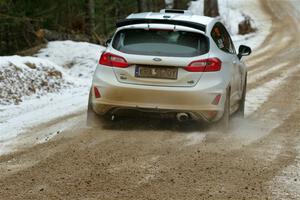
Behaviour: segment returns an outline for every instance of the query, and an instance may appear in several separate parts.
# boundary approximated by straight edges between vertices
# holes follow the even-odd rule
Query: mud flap
[[[101,121],[100,119],[101,117],[97,115],[94,111],[92,107],[91,100],[92,96],[91,96],[92,94],[90,89],[88,104],[87,113],[86,123],[87,127],[93,128],[98,127],[102,126],[101,125]]]

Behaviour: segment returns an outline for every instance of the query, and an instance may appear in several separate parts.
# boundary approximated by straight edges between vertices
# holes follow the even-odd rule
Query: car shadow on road
[[[134,131],[132,130],[155,131],[165,131],[188,132],[192,132],[196,131],[200,132],[209,130],[210,126],[204,122],[192,121],[193,120],[182,122],[180,122],[175,119],[169,118],[171,119],[161,119],[145,117],[140,118],[134,118],[130,117],[132,118],[120,118],[113,121],[108,121],[108,120],[101,123],[102,125],[102,129],[111,130]]]

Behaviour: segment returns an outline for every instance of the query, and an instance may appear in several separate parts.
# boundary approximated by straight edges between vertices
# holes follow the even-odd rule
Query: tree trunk
[[[137,0],[137,8],[138,12],[142,12],[143,8],[142,3],[144,2],[141,0]]]
[[[173,9],[179,9],[180,0],[173,0]]]
[[[152,6],[150,11],[160,11],[161,9],[165,9],[166,6],[165,1],[166,0],[152,0]]]
[[[219,16],[218,0],[204,0],[204,14],[205,16],[214,17]]]
[[[137,0],[138,10],[138,12],[145,12],[147,9],[146,0]]]
[[[94,23],[95,16],[95,5],[94,0],[85,0],[86,10],[86,21],[85,30],[86,34],[89,34],[87,35],[92,36],[93,33],[95,28],[95,21]]]
[[[171,8],[175,9],[186,10],[188,7],[189,0],[173,0],[173,7]]]

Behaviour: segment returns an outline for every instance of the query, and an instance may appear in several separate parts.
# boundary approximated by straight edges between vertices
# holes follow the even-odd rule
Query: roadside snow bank
[[[47,48],[41,50],[36,56],[44,59],[49,60],[64,68],[69,75],[82,79],[87,79],[90,81],[96,66],[96,64],[99,59],[99,57],[104,48],[98,45],[93,44],[85,42],[61,41],[56,41],[48,43]]]
[[[51,62],[50,61],[37,58],[29,57],[11,56],[6,57],[1,57],[0,60],[0,104],[5,105],[12,104],[10,103],[18,104],[23,101],[24,97],[35,95],[38,99],[41,96],[47,95],[49,93],[57,92],[63,88],[67,88],[73,85],[72,80],[69,76],[64,73],[62,68]]]
[[[87,107],[89,89],[93,73],[100,55],[104,47],[83,42],[63,41],[49,42],[47,48],[42,49],[35,57],[26,57],[14,56],[0,57],[0,154],[5,143],[9,140],[37,125],[48,122],[57,118],[81,112]]]
[[[63,89],[84,85],[86,86],[90,84],[92,75],[94,71],[101,52],[104,48],[100,46],[84,42],[62,41],[55,41],[48,44],[47,48],[43,49],[34,57],[26,56],[28,57],[12,56],[0,57],[0,105],[18,104],[26,99],[35,98],[39,98],[50,93],[57,93]]]

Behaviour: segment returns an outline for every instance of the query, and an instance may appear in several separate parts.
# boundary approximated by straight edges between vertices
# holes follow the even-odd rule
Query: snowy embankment
[[[0,144],[9,139],[14,137],[32,127],[38,124],[47,122],[61,116],[68,115],[84,110],[87,103],[87,98],[92,75],[101,52],[104,48],[102,46],[81,42],[62,41],[58,42],[50,42],[47,47],[32,57],[9,56],[5,57],[0,57],[0,111]]]
[[[0,61],[0,81],[1,79],[0,86],[1,89],[0,94],[0,104],[5,105],[13,104],[18,105],[29,97],[33,97],[38,98],[47,94],[57,92],[63,89],[71,87],[73,85],[73,81],[64,71],[61,67],[50,61],[38,58],[30,57],[25,57],[13,56],[11,57],[2,57]]]

